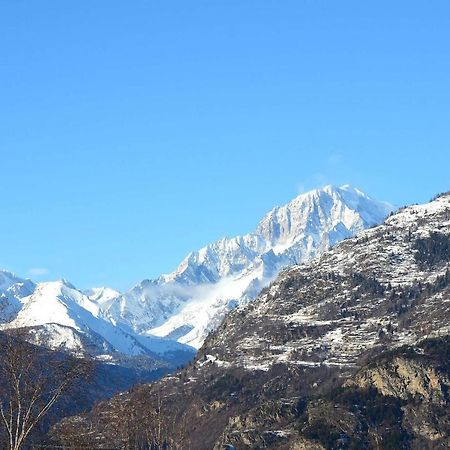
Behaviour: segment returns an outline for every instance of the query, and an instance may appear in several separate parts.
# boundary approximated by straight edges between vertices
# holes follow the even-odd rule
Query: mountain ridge
[[[387,203],[373,200],[359,190],[346,185],[339,187],[330,185],[299,195],[287,204],[274,208],[260,220],[255,232],[231,238],[224,237],[196,251],[190,252],[172,273],[163,275],[154,280],[145,280],[112,301],[103,312],[103,317],[144,334],[155,334],[159,336],[177,335],[179,341],[199,348],[206,336],[223,318],[227,311],[239,304],[244,304],[256,297],[259,291],[275,278],[281,268],[308,261],[334,244],[380,222],[392,211],[393,207]]]
[[[166,361],[176,366],[192,357],[194,351],[188,347],[173,341],[150,336],[143,338],[130,331],[125,331],[104,320],[100,316],[100,306],[91,300],[74,286],[66,280],[33,284],[32,292],[28,292],[27,296],[14,300],[21,305],[16,308],[13,320],[4,320],[1,329],[5,331],[20,328],[30,330],[30,341],[54,349],[69,351],[74,354],[86,354],[98,358],[108,357],[113,360],[125,356],[147,356],[152,359]],[[7,293],[12,286],[25,284],[23,280],[16,277],[10,279],[16,283],[7,287]],[[178,354],[181,358],[173,360],[171,354]]]
[[[189,254],[171,274],[165,274],[154,280],[145,280],[123,294],[106,287],[80,291],[67,280],[39,283],[21,279],[9,272],[0,272],[0,295],[2,328],[25,327],[34,328],[34,343],[41,336],[50,345],[66,345],[67,350],[74,352],[82,351],[86,344],[98,357],[104,349],[130,355],[148,353],[163,356],[167,352],[189,352],[192,346],[199,348],[207,334],[219,325],[228,311],[253,300],[262,288],[275,278],[282,268],[310,260],[337,242],[381,221],[393,207],[385,203],[373,200],[359,190],[346,185],[339,187],[329,185],[300,195],[287,204],[273,208],[259,221],[255,232],[231,238],[223,238]]]

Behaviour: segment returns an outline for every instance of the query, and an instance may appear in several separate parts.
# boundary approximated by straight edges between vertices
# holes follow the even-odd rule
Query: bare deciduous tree
[[[85,379],[91,371],[92,367],[89,362],[56,352],[50,351],[26,342],[27,330],[10,330],[0,335],[0,353],[1,357],[0,372],[0,424],[6,433],[6,441],[3,445],[9,450],[18,450],[22,448],[32,432],[62,395],[70,389],[78,380]]]

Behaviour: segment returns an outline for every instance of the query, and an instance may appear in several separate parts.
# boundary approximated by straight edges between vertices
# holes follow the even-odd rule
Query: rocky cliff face
[[[449,447],[449,399],[448,394],[450,339],[450,195],[446,194],[427,204],[405,208],[388,218],[383,224],[344,241],[309,264],[299,265],[285,271],[252,303],[231,312],[215,332],[208,337],[193,363],[177,374],[102,404],[93,413],[62,423],[54,434],[67,443],[72,439],[74,423],[91,429],[97,441],[106,445],[145,445],[145,430],[153,429],[155,422],[176,425],[164,428],[164,437],[172,448],[216,449],[225,448],[252,449],[260,448],[355,449],[441,449]],[[126,432],[121,424],[121,408],[140,425]],[[78,434],[77,438],[86,444],[91,437]]]
[[[390,359],[387,364],[378,364],[367,368],[357,374],[354,380],[349,380],[345,386],[354,386],[362,389],[375,388],[381,395],[396,397],[405,400],[414,397],[419,397],[427,401],[439,404],[445,404],[448,400],[448,393],[450,386],[450,382],[448,376],[445,372],[439,372],[434,365],[430,364],[428,360],[420,360],[420,355],[416,354],[417,359],[408,357],[401,355]]]

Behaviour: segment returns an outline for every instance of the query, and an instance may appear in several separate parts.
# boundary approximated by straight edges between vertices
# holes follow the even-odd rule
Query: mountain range
[[[446,193],[425,204],[400,209],[381,224],[339,243],[307,264],[296,265],[285,270],[249,304],[234,308],[207,338],[194,359],[188,366],[150,385],[145,385],[99,404],[90,412],[62,421],[53,431],[54,442],[70,446],[88,447],[93,443],[104,448],[159,448],[162,444],[172,448],[193,448],[201,450],[237,449],[324,450],[338,449],[399,450],[446,449],[450,446],[450,193]]]
[[[253,233],[231,238],[224,238],[188,255],[173,272],[153,280],[145,280],[123,294],[106,287],[81,291],[66,280],[38,283],[20,278],[6,271],[0,272],[0,321],[2,329],[29,328],[32,342],[76,353],[86,353],[105,360],[121,357],[145,356],[173,367],[190,359],[209,333],[218,327],[228,311],[252,301],[262,289],[275,279],[283,268],[309,261],[337,243],[381,222],[393,210],[391,205],[373,200],[357,189],[347,185],[340,187],[329,186],[302,194],[286,205],[274,208],[262,219]]]

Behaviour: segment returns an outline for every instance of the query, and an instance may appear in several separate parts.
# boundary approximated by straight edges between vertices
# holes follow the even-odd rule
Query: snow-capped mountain
[[[154,280],[145,280],[129,291],[106,302],[100,309],[100,316],[125,329],[131,329],[140,334],[168,337],[196,347],[200,347],[208,333],[216,327],[230,309],[254,299],[261,289],[270,283],[284,267],[303,263],[310,260],[339,241],[354,235],[364,229],[380,223],[393,209],[391,205],[373,200],[357,189],[347,185],[339,187],[329,186],[302,194],[286,205],[274,208],[261,221],[254,232],[243,236],[222,239],[188,255],[174,272]]]
[[[0,328],[26,327],[32,330],[35,342],[76,352],[86,352],[97,355],[119,353],[125,355],[182,355],[181,360],[192,354],[189,346],[200,347],[208,333],[217,327],[229,310],[253,300],[261,290],[276,277],[282,268],[308,261],[339,241],[381,222],[392,209],[390,205],[372,200],[360,191],[347,185],[340,187],[329,186],[300,195],[284,206],[275,208],[263,218],[253,233],[232,238],[224,238],[188,255],[174,271],[155,280],[145,280],[124,294],[109,288],[95,288],[82,292],[66,281],[49,282],[36,284],[30,280],[24,280],[7,271],[0,271]]]
[[[149,336],[145,337],[138,336],[132,331],[128,332],[114,325],[100,317],[100,304],[93,301],[66,280],[36,284],[7,274],[1,279],[5,281],[0,286],[6,288],[4,300],[8,300],[10,320],[4,321],[1,329],[22,328],[29,328],[31,340],[36,343],[76,353],[87,353],[94,356],[104,355],[149,356],[156,359],[161,358],[171,361],[173,355],[186,353],[184,360],[188,359],[193,354],[189,348],[174,341]],[[101,291],[101,299],[113,293],[110,291]],[[12,296],[12,291],[16,296]]]

